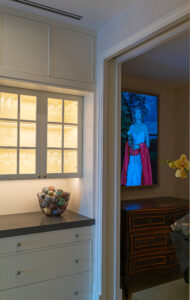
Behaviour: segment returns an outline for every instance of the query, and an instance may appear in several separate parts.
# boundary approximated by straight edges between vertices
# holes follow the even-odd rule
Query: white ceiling
[[[190,42],[188,34],[184,34],[144,54],[137,57],[126,62],[122,66],[122,71],[128,76],[139,77],[143,77],[149,79],[164,80],[176,84],[178,83],[181,84],[189,81],[189,44]]]
[[[83,19],[79,21],[73,20],[69,18],[58,15],[51,13],[42,11],[42,10],[29,7],[22,4],[16,3],[9,0],[0,0],[0,3],[9,6],[31,12],[37,13],[46,16],[54,18],[86,27],[91,29],[95,29],[97,30],[107,23],[111,21],[115,16],[120,14],[127,9],[128,4],[133,0],[29,0],[31,1],[58,9],[66,11],[83,16]]]

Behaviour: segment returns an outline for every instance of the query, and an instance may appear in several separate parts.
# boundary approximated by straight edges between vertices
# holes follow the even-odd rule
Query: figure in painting
[[[121,185],[129,186],[152,185],[152,175],[150,159],[149,152],[148,147],[149,149],[149,137],[148,130],[146,126],[142,121],[143,115],[141,108],[137,106],[133,111],[133,123],[130,127],[128,133],[128,140],[125,145],[125,153],[122,170],[121,179]]]

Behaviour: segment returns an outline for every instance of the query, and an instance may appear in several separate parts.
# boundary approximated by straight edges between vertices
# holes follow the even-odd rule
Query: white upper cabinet
[[[3,18],[3,23],[1,35],[1,66],[9,70],[13,70],[19,72],[23,72],[40,75],[49,75],[49,59],[50,51],[49,53],[50,35],[50,25],[15,16],[4,14],[2,18]]]
[[[76,89],[94,90],[95,86],[95,60],[96,34],[94,31],[80,27],[75,25],[49,19],[44,17],[38,17],[33,14],[23,14],[16,11],[10,12],[0,6],[0,78],[6,78],[24,80],[34,82],[45,83],[49,85],[59,85]]]
[[[92,83],[94,79],[94,37],[88,34],[70,30],[55,26],[52,31],[52,76],[65,79],[79,81]]]

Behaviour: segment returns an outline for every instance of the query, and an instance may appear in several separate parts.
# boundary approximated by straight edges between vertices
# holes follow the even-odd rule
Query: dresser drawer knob
[[[20,270],[16,272],[16,276],[17,276],[21,275],[21,271]]]
[[[79,259],[75,259],[75,263],[78,264],[79,263]]]
[[[76,236],[74,237],[79,238],[79,234],[78,233],[74,235]]]
[[[18,242],[17,245],[17,247],[21,247],[21,242]]]
[[[80,293],[76,290],[75,292],[74,292],[75,297],[76,296]]]

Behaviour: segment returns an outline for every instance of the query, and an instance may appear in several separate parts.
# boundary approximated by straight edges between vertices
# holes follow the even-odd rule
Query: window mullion
[[[61,159],[62,165],[62,172],[64,175],[64,99],[63,97],[62,112],[62,161]]]
[[[41,111],[41,148],[41,178],[45,178],[47,173],[47,98],[45,94],[43,92],[41,99],[41,107],[40,105]]]
[[[20,160],[19,162],[20,156],[20,151],[19,153],[20,145],[20,92],[18,95],[18,112],[17,127],[17,175],[19,175],[19,168]]]

